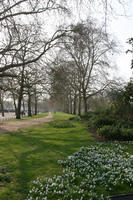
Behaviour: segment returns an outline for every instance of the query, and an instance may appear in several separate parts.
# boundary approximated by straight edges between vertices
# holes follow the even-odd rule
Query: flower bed
[[[62,161],[58,161],[63,168],[63,172],[62,176],[55,176],[52,178],[39,178],[35,181],[33,183],[29,192],[27,200],[71,200],[104,200],[109,199],[108,195],[110,191],[114,190],[121,185],[126,184],[133,186],[133,160],[132,156],[124,151],[124,145],[116,144],[107,145],[103,144],[98,144],[88,147],[82,147],[79,152],[75,152],[72,156],[69,156],[66,160]]]

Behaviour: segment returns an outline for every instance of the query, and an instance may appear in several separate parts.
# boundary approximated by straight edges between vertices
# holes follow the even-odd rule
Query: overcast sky
[[[127,49],[131,48],[129,47],[131,46],[126,43],[128,38],[133,37],[133,0],[126,0],[124,1],[129,3],[128,4],[124,4],[124,10],[123,7],[115,0],[111,0],[112,4],[114,7],[113,15],[112,16],[110,12],[109,15],[109,19],[107,23],[108,24],[107,28],[107,32],[111,33],[116,40],[118,40],[118,44],[120,45],[119,50],[120,48],[119,54],[114,57],[114,63],[116,62],[118,69],[117,71],[111,72],[113,73],[113,77],[115,77],[115,76],[123,78],[125,81],[129,81],[131,76],[132,76],[133,68],[131,71],[131,62],[132,56],[130,53],[126,54]],[[92,10],[90,8],[93,6],[89,5],[85,7],[79,9],[81,9],[80,15],[81,19],[85,19],[87,15],[91,14],[89,13],[92,13],[92,16],[96,17],[99,22],[99,19],[101,19],[101,21],[104,21],[104,17],[103,14],[105,10],[104,11],[104,7],[102,11],[101,6],[101,4],[99,4],[97,3]],[[79,20],[75,14],[75,21],[77,18],[77,22]],[[90,12],[88,11],[91,10]]]
[[[122,52],[116,58],[116,60],[118,67],[119,70],[116,72],[118,77],[118,75],[122,77],[126,80],[128,81],[132,75],[133,70],[131,70],[131,62],[132,56],[130,53],[128,54],[125,53],[128,48],[129,50],[130,46],[126,42],[128,38],[133,37],[133,0],[129,3],[126,13],[127,13],[127,16],[121,16],[113,18],[111,24],[110,28],[110,32],[112,32],[119,41],[121,48],[120,48]],[[115,76],[115,73],[114,74]]]
[[[115,62],[119,70],[112,72],[113,77],[119,77],[125,80],[125,81],[129,81],[132,74],[133,70],[131,70],[131,62],[132,56],[130,53],[126,54],[127,48],[128,50],[131,46],[126,43],[128,38],[133,37],[133,0],[125,0],[125,2],[129,2],[126,6],[125,4],[126,15],[124,15],[123,7],[119,6],[121,5],[115,2],[119,2],[115,0],[112,0],[113,5],[115,8],[116,13],[112,16],[109,12],[109,19],[107,23],[108,24],[107,28],[107,32],[108,32],[113,35],[113,36],[118,42],[120,46],[119,47],[120,51],[118,52],[120,53],[115,56],[114,57],[114,64]],[[105,12],[104,7],[102,11],[101,9],[101,5],[97,4],[91,10],[92,6],[93,5],[89,5],[87,0],[86,6],[80,7],[78,9],[71,5],[73,7],[72,11],[73,15],[69,18],[67,19],[66,17],[62,16],[55,16],[55,14],[50,17],[48,16],[47,24],[49,24],[50,28],[49,28],[52,35],[52,30],[54,25],[58,25],[63,23],[63,20],[65,24],[68,20],[68,24],[73,22],[75,23],[81,20],[85,20],[87,17],[92,16],[95,18],[93,19],[97,18],[97,21],[104,21],[104,17],[103,13]],[[122,14],[124,16],[119,16]],[[119,15],[115,14],[118,13]]]

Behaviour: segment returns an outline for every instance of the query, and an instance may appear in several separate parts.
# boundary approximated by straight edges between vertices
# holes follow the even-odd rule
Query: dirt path
[[[37,125],[41,125],[45,123],[45,122],[49,122],[51,121],[53,116],[52,115],[50,112],[49,115],[45,117],[32,119],[29,119],[17,121],[6,121],[2,122],[2,124],[0,126],[0,133],[10,132],[19,130],[19,129],[28,127]]]

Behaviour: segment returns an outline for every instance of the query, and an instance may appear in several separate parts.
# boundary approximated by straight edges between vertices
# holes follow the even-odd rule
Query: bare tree
[[[5,0],[0,2],[0,23],[1,29],[0,52],[0,59],[1,63],[0,68],[0,76],[7,76],[11,75],[8,71],[8,70],[13,68],[22,66],[23,64],[26,65],[35,62],[41,58],[53,45],[55,40],[56,40],[63,34],[59,32],[61,31],[56,31],[51,37],[46,39],[46,37],[41,40],[40,41],[41,45],[40,46],[36,46],[33,39],[38,37],[38,33],[41,29],[41,25],[39,23],[38,16],[39,15],[37,14],[50,12],[54,10],[61,10],[66,11],[67,9],[60,4],[59,1],[47,0],[40,0],[42,1],[34,0],[33,1],[27,0],[20,0],[16,2],[15,0],[7,1],[6,2]],[[31,55],[22,62],[18,62],[14,59],[16,55],[17,54],[18,54],[26,40],[30,43],[28,45],[36,47],[35,52],[33,52],[33,48],[30,53]],[[28,28],[32,33],[30,39],[30,41],[26,38],[27,36],[23,38],[24,35],[20,35],[21,30],[23,33],[28,31]],[[30,17],[28,21],[26,17],[27,15]],[[32,44],[31,41],[31,37],[32,39]],[[38,51],[36,51],[37,49],[38,47]],[[32,22],[32,27],[31,25]],[[33,32],[34,29],[34,34]]]
[[[5,1],[0,1],[0,17],[1,35],[2,35],[0,43],[0,58],[2,65],[1,63],[0,70],[0,76],[7,76],[11,75],[7,73],[8,70],[12,68],[22,66],[22,63],[17,63],[12,61],[12,58],[11,60],[6,58],[8,54],[15,50],[19,51],[19,46],[22,41],[18,41],[14,42],[13,33],[17,31],[15,24],[15,23],[19,24],[18,23],[23,25],[24,21],[23,19],[27,19],[22,17],[28,16],[33,19],[38,18],[39,14],[44,13],[48,13],[54,10],[63,11],[61,10],[68,12],[68,10],[66,7],[65,2],[71,3],[67,0],[68,1],[62,0],[63,1],[55,0],[56,1],[50,0],[39,0],[41,1],[35,0],[32,1],[28,0],[17,0],[19,1],[11,0],[3,0]],[[52,42],[54,41],[60,36],[60,32],[58,31],[47,42],[45,41],[43,46],[36,57],[35,57],[31,59],[31,58],[25,61],[25,65],[31,63],[35,62],[41,58],[50,47]],[[105,16],[107,10],[113,8],[113,6],[110,1],[106,0],[102,0],[100,1],[105,9]],[[90,0],[84,1],[86,0],[79,0],[78,3],[88,3],[88,2],[92,3],[92,1]],[[124,0],[117,0],[118,3],[122,5],[124,4]],[[31,20],[27,20],[26,24],[29,24]],[[4,40],[6,35],[7,41],[5,42]]]
[[[2,22],[9,18],[24,15],[36,15],[40,13],[42,13],[53,10],[62,9],[66,10],[66,8],[62,6],[59,2],[60,1],[54,0],[56,1],[50,0],[39,0],[41,1],[35,0],[31,0],[33,1],[27,0],[17,0],[19,1],[11,0],[2,0],[4,1],[0,1],[0,22]]]
[[[51,70],[49,74],[50,78],[51,90],[50,92],[51,100],[54,105],[54,107],[59,108],[60,106],[60,110],[73,114],[76,114],[77,108],[78,91],[77,80],[77,75],[74,70],[75,64],[74,62],[66,59],[64,53],[66,52],[63,52],[63,55],[60,51],[59,54],[60,55],[57,55],[54,61],[54,62],[51,63]]]
[[[45,93],[43,85],[45,85],[45,77],[46,71],[45,73],[45,68],[44,66],[40,66],[39,63],[35,63],[37,64],[33,64],[26,67],[25,72],[25,77],[24,90],[24,94],[28,96],[28,116],[31,116],[32,114],[31,109],[32,111],[32,106],[34,103],[34,112],[35,116],[37,114],[38,106],[38,101],[40,96],[43,96],[44,91]]]
[[[52,12],[57,10],[58,11],[68,12],[68,8],[66,5],[70,0],[39,0],[17,0],[4,0],[0,2],[0,26],[1,30],[0,35],[0,77],[12,77],[9,82],[18,83],[16,90],[11,83],[12,87],[9,88],[12,95],[16,112],[17,118],[20,118],[23,97],[28,94],[29,98],[29,109],[31,105],[31,97],[35,99],[35,113],[37,113],[37,99],[41,89],[36,80],[39,79],[44,83],[36,73],[33,73],[32,68],[35,64],[37,68],[38,66],[37,62],[49,52],[49,50],[60,43],[59,38],[66,36],[63,40],[65,49],[64,53],[69,55],[70,58],[63,63],[67,63],[66,68],[63,65],[62,72],[57,70],[60,75],[64,77],[64,88],[60,91],[63,92],[62,99],[64,103],[64,109],[72,113],[76,113],[78,103],[79,111],[79,115],[81,111],[81,100],[84,99],[84,105],[86,105],[85,112],[87,109],[87,99],[92,95],[104,89],[105,85],[100,89],[99,86],[100,75],[105,74],[102,66],[108,66],[108,62],[105,62],[107,52],[112,49],[112,45],[109,41],[106,34],[101,30],[95,27],[94,28],[90,22],[90,26],[83,24],[73,25],[69,30],[59,29],[49,36],[44,35],[44,28],[39,21],[39,15],[44,16],[43,14]],[[105,9],[105,17],[107,12],[111,7],[111,3],[107,0],[100,0]],[[120,0],[116,0],[120,3],[124,3]],[[80,1],[77,3],[85,2],[84,0]],[[91,2],[91,0],[87,0],[86,3]],[[66,73],[66,78],[62,75]],[[97,81],[95,76],[99,77]],[[71,34],[66,35],[69,31]],[[32,78],[28,77],[32,74]],[[27,83],[27,92],[26,89],[26,85]],[[75,30],[72,33],[71,30]]]
[[[97,27],[96,26],[92,21],[87,21],[87,24],[86,22],[71,26],[72,30],[74,31],[65,38],[63,38],[64,49],[75,63],[76,67],[74,70],[77,70],[78,78],[78,82],[79,82],[78,86],[81,86],[81,95],[83,96],[84,106],[84,111],[86,114],[88,109],[87,106],[87,102],[88,98],[102,91],[106,86],[105,80],[106,80],[107,71],[106,71],[109,66],[110,67],[108,54],[112,52],[114,47],[114,42],[110,40],[109,41],[108,35],[103,32],[101,28]]]

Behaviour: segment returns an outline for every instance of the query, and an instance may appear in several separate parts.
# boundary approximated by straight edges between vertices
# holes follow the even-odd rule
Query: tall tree
[[[34,40],[35,36],[37,39],[39,30],[42,28],[40,24],[38,25],[39,21],[38,16],[38,14],[43,13],[47,13],[52,11],[55,10],[59,11],[60,10],[66,11],[67,9],[60,4],[58,0],[52,1],[54,0],[39,0],[41,1],[35,0],[32,1],[28,0],[22,0],[16,1],[14,0],[8,1],[5,0],[0,2],[0,22],[1,28],[0,51],[0,58],[1,62],[0,67],[0,76],[8,76],[12,75],[7,71],[10,69],[31,63],[35,62],[41,58],[53,45],[54,43],[62,34],[60,31],[56,31],[51,37],[47,38],[42,38],[40,46],[34,44]],[[20,37],[20,32],[27,32],[27,28],[28,29],[32,31],[31,37],[32,35],[32,41],[28,39],[29,44],[27,45],[31,46],[33,42],[34,47],[36,47],[34,52],[33,53],[33,48],[29,57],[24,60],[24,62],[17,62],[14,58],[21,50],[24,42],[25,44],[26,37]],[[27,14],[29,17],[29,19],[26,18]],[[34,33],[33,35],[33,31],[34,29]]]
[[[106,81],[105,83],[107,73],[106,69],[110,66],[108,54],[112,53],[114,46],[114,42],[109,39],[108,35],[103,32],[101,28],[97,27],[92,21],[88,20],[87,21],[79,24],[71,26],[72,32],[62,39],[62,42],[64,46],[64,51],[68,53],[68,54],[75,63],[78,76],[79,87],[80,85],[81,87],[81,91],[80,91],[83,97],[84,103],[84,111],[86,114],[88,109],[87,106],[87,102],[88,98],[102,91],[106,86]]]
[[[126,53],[130,52],[132,55],[133,57],[133,38],[129,38],[128,40],[128,44],[129,44],[131,48],[126,51]],[[133,68],[133,59],[132,57],[131,64],[131,68]]]

